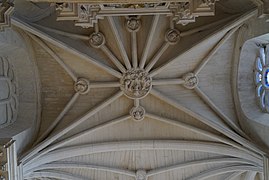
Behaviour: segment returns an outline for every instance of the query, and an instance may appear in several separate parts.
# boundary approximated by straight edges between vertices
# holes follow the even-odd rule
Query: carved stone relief
[[[193,89],[197,86],[199,81],[197,76],[194,75],[196,74],[191,73],[187,73],[189,74],[184,75],[183,79],[185,80],[184,88],[185,87],[189,89]]]
[[[101,47],[105,42],[105,38],[103,34],[100,32],[96,33],[92,33],[90,36],[90,38],[89,42],[92,47],[97,48]]]
[[[172,16],[174,21],[178,24],[185,25],[192,22],[195,22],[195,18],[201,16],[210,16],[214,15],[215,11],[215,4],[216,0],[177,0],[172,1],[174,2],[161,1],[149,3],[139,3],[129,4],[119,3],[116,1],[113,3],[101,3],[97,4],[89,3],[56,3],[56,9],[58,12],[58,16],[57,20],[75,20],[75,25],[85,28],[93,27],[93,23],[97,23],[98,19],[101,19],[106,16],[122,16],[145,15],[165,14],[169,16]],[[127,28],[132,31],[132,29],[138,30],[140,25],[138,20],[132,18],[127,21]]]
[[[176,29],[170,29],[166,32],[165,36],[165,40],[172,45],[176,44],[180,39],[180,32]]]
[[[133,68],[124,73],[123,76],[120,81],[121,85],[121,89],[127,97],[131,98],[132,99],[139,99],[145,97],[149,92],[152,86],[152,78],[148,76],[148,74],[145,70],[137,68]]]
[[[126,26],[128,31],[131,32],[135,32],[139,31],[139,30],[141,26],[141,20],[136,17],[131,17],[127,19]]]
[[[134,107],[130,110],[130,114],[132,118],[136,121],[142,121],[144,119],[145,113],[145,109],[141,106],[137,106],[139,107]]]
[[[0,128],[2,128],[9,125],[15,121],[17,117],[18,109],[18,97],[17,86],[16,77],[12,66],[8,60],[7,58],[1,57],[0,58],[0,85],[1,89],[0,94],[0,114],[1,118],[0,123]]]
[[[87,79],[81,78],[76,81],[78,82],[75,82],[74,87],[75,91],[79,93],[80,94],[84,94],[88,93],[90,89],[89,85],[89,81]]]

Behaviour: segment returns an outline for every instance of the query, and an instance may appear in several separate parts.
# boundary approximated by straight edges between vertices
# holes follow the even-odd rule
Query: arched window
[[[269,113],[269,46],[267,46],[259,49],[259,55],[256,60],[255,65],[255,73],[254,78],[256,86],[256,94],[258,101],[259,106],[260,106],[263,111]]]

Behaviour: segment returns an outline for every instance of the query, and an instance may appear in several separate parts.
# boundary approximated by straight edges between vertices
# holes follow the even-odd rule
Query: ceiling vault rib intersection
[[[195,165],[207,164],[225,164],[214,169],[206,170],[187,178],[189,180],[200,180],[224,174],[230,174],[228,178],[233,178],[245,173],[247,178],[252,180],[258,173],[262,173],[262,157],[265,153],[260,148],[253,144],[237,123],[224,113],[214,102],[198,85],[192,88],[186,87],[186,80],[185,76],[172,78],[153,79],[154,76],[160,75],[163,70],[181,57],[182,53],[155,68],[157,63],[173,43],[166,39],[166,35],[158,50],[154,53],[153,58],[148,59],[153,41],[155,31],[158,25],[161,22],[160,15],[154,15],[152,21],[142,52],[142,57],[138,61],[138,35],[137,31],[129,31],[131,52],[130,58],[125,48],[124,42],[117,27],[117,22],[115,17],[107,17],[110,26],[116,42],[121,58],[118,59],[114,53],[105,42],[98,47],[92,47],[102,51],[111,61],[116,66],[117,70],[88,54],[68,45],[68,44],[59,40],[52,35],[48,35],[34,27],[73,39],[84,41],[91,41],[91,37],[85,36],[45,27],[37,24],[28,24],[17,19],[12,20],[13,24],[29,32],[29,36],[47,52],[68,73],[75,83],[79,80],[75,73],[64,62],[56,52],[48,45],[41,38],[75,55],[100,68],[105,72],[121,80],[120,81],[112,80],[103,82],[99,80],[88,83],[88,88],[120,88],[120,91],[110,97],[90,110],[85,114],[62,129],[53,133],[56,127],[78,99],[80,92],[76,92],[53,122],[48,128],[37,140],[30,151],[21,159],[23,163],[23,170],[27,179],[36,178],[42,176],[63,179],[84,179],[59,171],[51,171],[51,167],[62,169],[68,168],[75,169],[91,169],[122,174],[133,177],[137,179],[137,171],[119,169],[107,166],[88,164],[82,164],[79,167],[79,162],[67,164],[58,161],[78,156],[110,152],[136,151],[151,150],[170,150],[204,152],[215,154],[227,155],[227,157],[196,160],[158,168],[145,171],[147,178],[159,174]],[[155,140],[125,141],[121,140],[117,142],[110,141],[97,144],[86,143],[68,146],[84,136],[105,128],[134,118],[131,109],[130,114],[116,118],[89,128],[73,135],[71,131],[80,125],[91,117],[100,113],[105,108],[121,97],[133,101],[133,108],[142,108],[144,109],[143,116],[151,120],[160,122],[185,129],[205,136],[218,142],[212,142],[208,140],[190,141],[192,140],[180,141]],[[123,91],[121,79],[132,69],[140,69],[149,74],[151,85],[149,93],[155,98],[163,101],[166,105],[170,105],[215,130],[222,135],[216,134],[184,122],[167,118],[153,113],[147,112],[142,106],[147,107],[146,104],[147,99],[130,97]],[[171,98],[153,86],[160,85],[181,85],[188,89],[192,89],[205,104],[218,116],[225,124],[213,120],[209,118]],[[195,68],[193,72],[198,82],[198,75],[216,53],[227,41],[241,27],[244,22],[254,16],[257,10],[253,10],[240,17],[220,31],[224,35]],[[179,33],[180,38],[193,35],[201,31],[209,29],[213,26],[217,26],[237,16],[237,14],[228,18]],[[215,32],[195,45],[196,46],[210,38],[221,34]],[[94,23],[94,30],[93,34],[100,34],[98,23]],[[176,30],[174,24],[170,18],[170,30]],[[189,50],[183,53],[188,53]]]
[[[234,179],[244,173],[246,172],[244,171],[237,171],[239,172],[234,172],[230,175],[225,178],[224,180],[229,180]]]
[[[154,33],[158,24],[160,16],[161,15],[155,15],[153,19],[153,21],[149,32],[146,40],[146,44],[140,60],[139,66],[142,70],[144,68],[149,52],[150,48],[154,35]]]
[[[33,179],[42,177],[53,178],[59,179],[62,180],[85,180],[85,178],[76,176],[71,174],[71,173],[62,172],[58,171],[48,170],[49,171],[44,171],[34,172],[30,175],[28,177],[24,177],[24,178],[29,179]]]
[[[58,41],[56,39],[49,36],[43,32],[37,29],[29,24],[24,22],[19,19],[15,18],[13,18],[12,21],[13,24],[20,28],[24,29],[24,30],[37,36],[40,38],[44,39],[49,42],[50,42],[55,45],[64,49],[71,53],[80,57],[86,61],[102,69],[112,75],[118,78],[121,78],[121,73],[108,66],[107,65],[100,62],[92,57],[90,57],[86,54],[84,54],[73,48],[69,46],[68,45]]]
[[[245,179],[248,180],[254,180],[257,173],[256,171],[248,171],[246,174],[246,175]]]
[[[241,25],[237,26],[234,28],[228,31],[225,35],[216,45],[213,49],[211,49],[209,53],[203,58],[201,63],[195,68],[194,73],[196,75],[200,74],[199,73],[204,67],[212,58],[215,54],[223,45],[242,25],[240,24]]]
[[[243,146],[242,146],[231,140],[215,134],[190,125],[174,120],[173,120],[166,118],[151,114],[147,113],[146,116],[147,117],[158,120],[158,121],[165,122],[169,124],[185,128],[191,131],[201,134],[218,141],[236,148],[246,152],[255,157],[259,159],[260,159],[260,156],[259,156],[255,153],[249,150]]]
[[[42,29],[46,31],[58,34],[63,36],[70,37],[74,39],[85,40],[89,40],[90,38],[89,36],[77,34],[64,31],[51,28],[47,27],[44,26],[39,24],[33,23],[29,23],[31,26]]]
[[[37,153],[31,157],[30,156],[30,160],[26,163],[24,164],[29,164],[33,162],[39,158],[40,157],[56,149],[61,147],[70,142],[75,141],[81,137],[94,132],[102,129],[109,126],[112,126],[119,123],[127,120],[130,119],[130,115],[126,115],[109,121],[95,126],[83,131],[72,136],[62,140],[52,145],[48,146],[41,151]]]
[[[220,31],[216,33],[216,32],[211,35],[211,36],[215,36],[217,34],[222,32],[226,32],[226,33],[232,29],[239,26],[247,20],[256,15],[257,11],[257,9],[253,10],[250,10],[252,11],[246,13],[241,16],[240,16],[235,20],[231,23],[230,23],[224,28]],[[183,54],[188,53],[189,49],[188,51],[184,52],[178,56],[167,61],[167,62],[160,66],[154,69],[150,72],[150,76],[152,77],[155,76],[161,72],[168,66],[174,62],[182,56]],[[206,41],[208,38],[205,39],[199,43],[194,45],[194,47],[197,46],[204,41]],[[212,24],[214,24],[213,22]]]
[[[137,68],[138,66],[138,57],[137,42],[137,33],[138,32],[135,31],[131,32],[131,39],[132,55],[132,64],[133,68]]]
[[[101,46],[101,50],[107,55],[114,64],[122,73],[126,72],[126,68],[122,65],[112,52],[110,51],[108,47],[104,44],[104,45]]]
[[[187,180],[203,180],[210,177],[213,177],[220,174],[224,174],[229,172],[242,171],[252,171],[261,172],[263,171],[262,168],[256,167],[249,165],[231,165],[229,166],[217,167],[217,168],[209,170],[204,171],[198,174],[186,179]]]
[[[26,175],[30,175],[33,172],[42,170],[57,169],[69,168],[82,169],[88,169],[100,171],[111,172],[119,174],[121,174],[132,177],[135,177],[136,173],[130,170],[121,169],[111,168],[113,167],[100,166],[88,164],[76,162],[63,162],[65,163],[59,162],[52,162],[54,163],[50,163],[42,165],[33,169],[31,170],[33,171],[26,172]]]
[[[235,124],[232,120],[221,111],[210,99],[199,87],[195,87],[194,90],[201,99],[215,112],[216,112],[217,115],[222,118],[223,121],[230,126],[234,130],[243,137],[249,140],[249,137],[240,129],[239,125]]]
[[[198,152],[208,152],[218,154],[247,159],[255,163],[252,164],[254,168],[259,160],[261,165],[263,163],[258,159],[249,154],[248,153],[230,146],[219,143],[206,142],[196,141],[179,141],[171,140],[173,141],[165,140],[144,140],[142,141],[127,141],[113,142],[93,144],[86,144],[68,147],[63,148],[50,152],[39,158],[37,162],[25,165],[23,170],[26,172],[41,165],[60,160],[78,156],[109,152],[118,151],[125,151],[130,150],[134,151],[139,150],[175,150],[182,151],[186,150]]]
[[[120,35],[115,24],[115,22],[113,18],[114,17],[108,17],[108,20],[110,25],[112,29],[112,31],[116,39],[116,42],[120,50],[120,52],[124,62],[127,69],[131,69],[131,64],[126,51],[124,47],[123,43],[120,37]]]
[[[78,99],[80,95],[78,92],[76,93],[75,93],[69,101],[61,112],[57,117],[50,125],[46,130],[36,141],[33,145],[33,147],[40,143],[40,142],[48,137],[52,131],[53,131],[63,118],[73,106],[76,102]]]
[[[49,55],[53,57],[58,64],[64,69],[73,80],[73,81],[77,81],[77,76],[63,61],[47,44],[37,37],[36,36],[29,33],[27,34],[36,42],[48,53],[49,53]]]
[[[145,176],[149,177],[175,170],[182,169],[195,166],[199,166],[205,164],[220,164],[227,163],[236,164],[234,163],[245,165],[247,164],[250,165],[254,162],[250,162],[243,159],[237,158],[223,157],[219,157],[221,158],[213,158],[198,160],[189,161],[182,163],[170,166],[157,168],[155,169],[149,170]],[[98,166],[89,164],[85,164],[73,162],[64,162],[66,163],[58,162],[52,162],[54,163],[50,163],[42,165],[33,169],[32,168],[32,172],[30,171],[25,173],[26,176],[30,175],[30,173],[37,171],[43,170],[68,168],[89,169],[95,170],[99,171],[112,172],[119,174],[121,174],[132,177],[135,177],[135,172],[133,171],[128,170],[111,168],[112,167]]]
[[[198,160],[190,161],[180,164],[172,166],[161,168],[159,168],[148,171],[147,176],[152,176],[170,171],[177,169],[196,166],[203,164],[216,164],[229,163],[233,164],[234,163],[247,164],[252,165],[252,162],[249,162],[245,160],[237,158],[230,158],[225,157],[223,158],[213,158]]]
[[[234,140],[243,146],[247,147],[248,148],[255,153],[260,157],[265,153],[247,140],[243,138],[229,129],[227,129],[219,124],[215,122],[205,118],[198,114],[186,108],[177,102],[165,96],[165,95],[158,91],[153,88],[150,93],[156,97],[166,102],[171,105],[195,118],[209,126],[218,131],[224,135]]]
[[[54,136],[49,137],[42,142],[36,146],[25,156],[23,158],[21,161],[25,163],[25,161],[26,161],[41,150],[48,146],[49,145],[60,137],[68,132],[86,120],[98,112],[105,107],[110,104],[123,95],[123,93],[124,92],[120,91],[118,92],[103,102],[92,109],[87,113],[64,129],[60,131],[53,135]]]

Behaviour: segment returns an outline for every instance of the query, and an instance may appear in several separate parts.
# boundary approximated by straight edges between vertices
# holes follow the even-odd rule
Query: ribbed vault
[[[244,12],[227,14],[225,3],[217,5],[217,16],[197,18],[196,23],[185,26],[174,24],[169,17],[162,15],[123,17],[125,16],[106,17],[95,23],[93,28],[84,29],[71,27],[69,30],[70,22],[53,22],[51,17],[32,23],[15,18],[11,23],[28,33],[35,51],[42,89],[42,119],[40,131],[32,147],[21,159],[23,175],[24,179],[124,179],[148,180],[177,179],[199,180],[206,179],[243,179],[254,180],[263,178],[263,157],[266,153],[252,141],[240,127],[235,109],[232,88],[232,72],[234,47],[238,33],[249,19],[257,15],[257,11],[249,8]],[[128,26],[131,21],[136,26]]]

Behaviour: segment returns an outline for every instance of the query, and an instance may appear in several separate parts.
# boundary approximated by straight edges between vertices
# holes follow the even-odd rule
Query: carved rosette
[[[147,180],[147,174],[145,170],[138,170],[136,173],[136,180]]]
[[[103,45],[105,44],[105,39],[104,35],[100,32],[95,32],[91,34],[89,38],[90,38],[89,41],[90,45],[95,48],[99,48]]]
[[[90,89],[89,84],[90,84],[88,80],[84,78],[81,78],[76,81],[78,82],[75,82],[74,86],[74,90],[78,93],[83,95],[84,94],[88,93]]]
[[[199,82],[198,78],[195,74],[191,73],[189,73],[184,76],[183,77],[184,81],[185,79],[184,87],[186,87],[188,89],[193,89],[197,86]]]
[[[11,124],[15,121],[16,121],[18,112],[18,99],[17,84],[15,74],[12,66],[7,58],[0,57],[0,85],[1,89],[0,94],[0,128],[6,127],[7,126]]]
[[[137,68],[133,68],[124,73],[123,76],[120,81],[121,86],[120,87],[126,96],[132,99],[140,99],[144,97],[148,94],[152,87],[152,79],[145,70]]]
[[[165,40],[170,44],[173,45],[179,42],[180,38],[180,32],[176,29],[170,29],[166,32],[165,36]]]
[[[144,119],[145,115],[145,109],[141,106],[136,106],[138,107],[134,107],[130,110],[130,114],[132,118],[136,121],[142,121]]]
[[[141,20],[136,17],[131,17],[127,19],[126,24],[127,30],[130,32],[135,32],[139,31],[139,30],[141,26]]]

